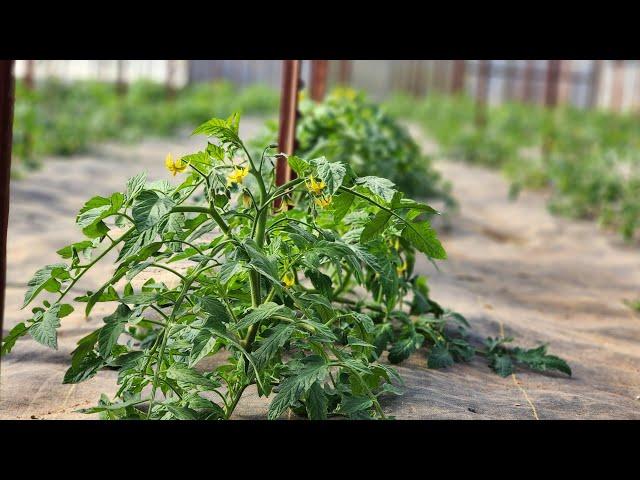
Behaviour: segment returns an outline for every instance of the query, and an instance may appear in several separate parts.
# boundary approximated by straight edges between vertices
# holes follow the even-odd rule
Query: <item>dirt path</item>
[[[544,195],[525,192],[515,204],[507,200],[508,185],[497,173],[450,162],[440,162],[436,165],[451,182],[461,210],[449,218],[450,229],[441,235],[450,260],[441,263],[439,272],[424,260],[419,269],[429,275],[433,299],[468,316],[477,339],[504,333],[515,336],[523,346],[534,346],[539,342],[549,342],[551,352],[565,357],[574,370],[574,378],[521,372],[504,380],[492,373],[480,359],[441,371],[427,370],[424,353],[416,354],[399,369],[406,382],[406,395],[386,402],[385,409],[395,417],[416,419],[445,418],[545,419],[550,418],[640,418],[640,319],[621,303],[640,294],[640,249],[624,246],[616,237],[599,231],[595,225],[553,217],[546,212]],[[19,310],[26,281],[39,266],[57,261],[56,250],[79,237],[73,220],[76,212],[91,194],[107,194],[121,189],[126,179],[145,168],[152,179],[167,178],[162,162],[168,150],[176,155],[201,149],[202,139],[196,138],[178,141],[152,140],[130,147],[108,145],[100,148],[97,153],[74,159],[48,161],[42,170],[12,185],[9,236],[9,264],[5,329],[26,318],[27,312]],[[60,384],[77,339],[93,330],[108,311],[97,309],[87,321],[78,311],[66,318],[60,330],[60,350],[53,352],[29,339],[19,341],[11,355],[2,360],[0,392],[0,418],[88,418],[72,411],[95,403],[101,392],[114,393],[116,372],[103,372],[93,379],[75,386]],[[239,406],[236,418],[264,418],[268,403],[249,388]],[[110,270],[108,261],[77,288],[79,294],[102,282]],[[260,122],[243,120],[244,135],[251,135]]]

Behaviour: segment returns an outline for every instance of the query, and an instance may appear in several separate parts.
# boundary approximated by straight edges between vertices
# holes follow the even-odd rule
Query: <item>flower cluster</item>
[[[315,203],[322,208],[325,208],[331,204],[331,196],[325,196],[324,193],[326,188],[326,184],[323,180],[318,181],[313,177],[309,177],[305,182],[308,190],[315,196]]]

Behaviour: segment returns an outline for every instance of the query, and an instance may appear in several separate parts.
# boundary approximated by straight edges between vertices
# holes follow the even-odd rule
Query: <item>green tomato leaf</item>
[[[317,356],[307,357],[307,361],[304,367],[297,371],[295,375],[287,378],[280,384],[278,393],[274,398],[269,407],[268,418],[272,420],[279,418],[286,409],[301,398],[301,396],[311,388],[314,383],[322,381],[328,372],[328,367],[322,358]]]
[[[111,356],[113,348],[117,343],[119,337],[124,331],[125,326],[132,314],[132,310],[125,304],[119,304],[114,313],[104,318],[105,325],[100,329],[100,333],[98,337],[98,350],[102,358],[106,359]]]
[[[335,194],[341,185],[347,172],[346,166],[338,162],[330,162],[324,157],[319,157],[308,162],[316,168],[317,177],[321,179],[326,185],[328,193],[332,195]]]
[[[25,307],[44,289],[50,292],[58,292],[60,289],[60,284],[58,279],[64,279],[69,278],[68,265],[60,263],[48,265],[37,271],[27,284],[27,289],[25,293],[23,304],[21,308]]]
[[[132,214],[136,228],[140,232],[150,229],[160,222],[171,210],[174,206],[174,202],[170,198],[155,191],[145,190],[138,195],[133,205]]]
[[[59,304],[55,304],[43,313],[41,320],[34,322],[29,328],[30,335],[38,342],[53,349],[57,349],[57,330],[60,326],[59,313],[61,307]]]
[[[315,382],[308,391],[306,396],[305,403],[307,413],[309,420],[324,420],[327,418],[328,406],[328,399],[322,387],[319,382]]]
[[[435,259],[446,259],[446,253],[437,237],[436,231],[432,229],[428,222],[413,222],[406,224],[402,231],[402,237],[411,243],[414,247],[428,256]]]
[[[182,363],[174,363],[166,372],[167,377],[176,381],[183,383],[205,387],[205,388],[210,390],[218,388],[220,384],[213,380],[206,377],[195,370]]]
[[[360,177],[355,180],[356,184],[365,188],[375,195],[384,199],[386,203],[391,203],[397,191],[395,188],[395,184],[389,180],[384,178],[373,176],[366,176],[364,177]]]
[[[249,327],[249,326],[272,317],[274,314],[285,313],[287,309],[284,306],[276,304],[272,302],[266,302],[268,303],[261,304],[243,318],[239,320],[233,329],[240,330]]]
[[[27,333],[28,329],[22,321],[12,328],[7,336],[3,338],[2,342],[2,346],[0,351],[0,355],[4,355],[10,353],[18,339],[19,338]]]
[[[445,345],[434,345],[429,351],[427,360],[427,364],[428,368],[435,369],[445,368],[450,366],[454,364],[454,360],[451,354]]]

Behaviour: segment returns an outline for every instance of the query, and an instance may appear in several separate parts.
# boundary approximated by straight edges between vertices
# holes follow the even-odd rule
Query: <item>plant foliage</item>
[[[2,354],[10,352],[19,337],[27,334],[43,345],[57,349],[57,329],[74,308],[67,298],[79,280],[111,251],[118,251],[114,273],[96,290],[75,298],[88,316],[97,303],[106,302],[114,308],[95,331],[79,340],[63,382],[76,383],[90,379],[103,369],[118,369],[118,391],[112,400],[103,395],[96,406],[83,410],[106,418],[191,419],[230,419],[246,388],[255,384],[259,396],[271,397],[268,418],[278,419],[289,409],[314,420],[336,415],[355,419],[386,418],[379,398],[401,393],[401,378],[381,357],[386,350],[391,363],[401,362],[420,347],[426,347],[429,368],[442,368],[471,358],[476,350],[459,334],[446,331],[447,324],[468,328],[466,319],[443,308],[431,300],[425,278],[413,274],[417,254],[424,254],[434,262],[447,256],[428,219],[437,213],[429,205],[406,198],[388,179],[372,176],[358,177],[350,165],[317,157],[288,156],[287,161],[298,177],[279,187],[274,182],[274,157],[267,146],[260,157],[251,157],[239,135],[239,115],[223,119],[213,118],[193,131],[210,139],[201,151],[175,160],[167,157],[167,166],[174,175],[182,171],[186,178],[176,186],[166,181],[149,182],[143,173],[129,180],[124,191],[88,200],[75,219],[85,238],[57,251],[65,262],[46,266],[36,272],[25,294],[23,309],[48,292],[43,304],[32,309],[32,318],[15,326],[3,341]],[[504,355],[537,370],[555,369],[571,374],[565,363],[546,354],[544,347],[535,351],[510,350],[491,344],[486,352],[491,366],[502,375],[507,369],[495,365]],[[139,281],[139,274],[160,269],[166,276]]]

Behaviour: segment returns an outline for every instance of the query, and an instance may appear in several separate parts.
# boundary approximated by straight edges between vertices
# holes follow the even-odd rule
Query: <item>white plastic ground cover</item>
[[[508,186],[499,174],[459,163],[437,162],[437,166],[453,184],[453,193],[460,203],[459,212],[441,219],[437,225],[449,257],[437,271],[426,261],[419,262],[419,270],[429,275],[433,299],[461,313],[470,321],[476,341],[505,332],[526,347],[548,342],[550,353],[564,357],[573,369],[574,377],[520,371],[504,379],[491,372],[481,358],[443,370],[427,370],[425,352],[416,353],[398,369],[405,381],[405,394],[382,403],[387,414],[406,419],[640,419],[640,318],[622,302],[640,296],[640,247],[623,245],[615,234],[609,235],[590,222],[574,222],[547,214],[544,195],[524,192],[516,203],[507,201]],[[103,147],[96,153],[78,158],[45,162],[43,169],[12,185],[9,234],[8,277],[5,332],[30,312],[20,310],[26,282],[39,266],[57,261],[55,251],[78,238],[73,216],[91,194],[108,194],[121,188],[127,178],[146,169],[152,179],[166,178],[162,160],[170,150],[175,156],[200,148],[200,139],[182,141],[148,141],[132,147]],[[0,374],[0,419],[54,419],[95,418],[74,411],[95,404],[101,393],[114,394],[116,371],[101,372],[97,377],[77,385],[62,385],[62,378],[77,340],[96,328],[113,307],[100,303],[86,320],[80,308],[62,322],[58,351],[52,351],[28,338],[20,340],[10,355],[3,358]],[[265,418],[269,400],[258,398],[255,389],[247,389],[234,418]],[[108,262],[88,274],[77,294],[102,283],[112,269]]]

